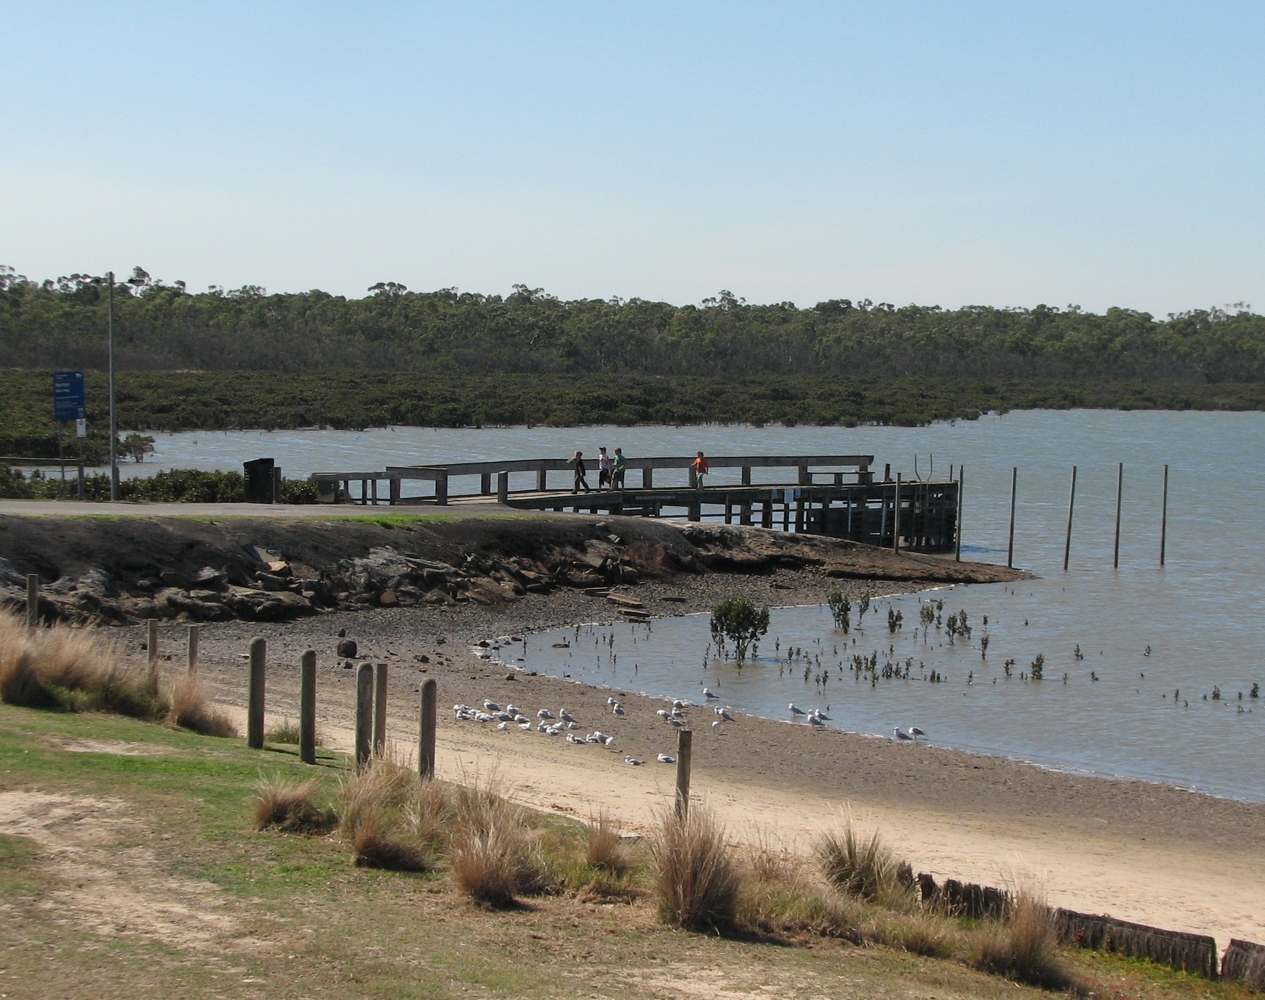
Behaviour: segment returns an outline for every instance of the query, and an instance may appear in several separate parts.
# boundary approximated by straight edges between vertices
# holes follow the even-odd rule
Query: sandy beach
[[[1143,782],[1081,777],[1013,761],[749,717],[712,729],[713,712],[701,706],[687,711],[694,740],[693,798],[717,808],[735,841],[765,838],[805,853],[843,809],[881,830],[917,870],[992,884],[1017,881],[1040,887],[1055,905],[1210,935],[1223,947],[1230,937],[1265,939],[1265,807]],[[475,657],[468,646],[482,638],[615,618],[610,604],[575,592],[558,592],[495,609],[465,606],[340,612],[289,624],[228,623],[202,626],[202,670],[220,702],[244,717],[245,650],[252,635],[269,641],[268,711],[270,720],[296,717],[298,655],[308,646],[318,651],[318,722],[328,746],[350,747],[355,673],[333,654],[340,629],[359,644],[356,662],[390,663],[389,734],[402,752],[412,752],[416,739],[419,684],[430,676],[440,683],[439,773],[447,778],[493,775],[525,804],[582,817],[607,808],[633,833],[645,827],[672,796],[673,768],[656,762],[657,753],[674,753],[675,732],[654,713],[665,704],[625,689],[616,692],[629,714],[616,718],[605,703],[612,692],[564,680],[516,673]],[[819,603],[839,583],[809,568],[757,577],[733,575],[657,581],[635,589],[655,615],[705,610],[726,594],[744,593],[765,604]],[[454,720],[449,706],[486,699],[517,704],[531,717],[539,708],[571,710],[584,732],[599,729],[616,737],[612,747],[574,746],[557,737]],[[165,642],[180,643],[181,626],[164,626]],[[648,762],[639,768],[625,764],[626,754]],[[120,631],[134,645],[140,630]]]

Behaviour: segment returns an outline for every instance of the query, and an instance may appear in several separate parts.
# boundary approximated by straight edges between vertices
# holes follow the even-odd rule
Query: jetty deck
[[[497,503],[517,509],[719,521],[840,537],[877,545],[929,552],[953,551],[956,542],[959,484],[953,479],[903,482],[886,471],[881,479],[874,478],[872,455],[811,455],[803,456],[709,456],[710,471],[703,486],[696,481],[690,456],[628,458],[623,486],[599,490],[595,459],[586,459],[591,492],[576,492],[569,459],[544,458],[387,467],[373,472],[321,472],[313,475],[322,502],[367,505],[476,505]]]

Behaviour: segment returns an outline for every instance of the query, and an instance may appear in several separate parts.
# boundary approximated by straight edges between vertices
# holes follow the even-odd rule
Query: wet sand
[[[803,852],[846,804],[861,821],[878,826],[919,871],[991,883],[1020,881],[1038,886],[1057,905],[1216,936],[1221,947],[1232,937],[1265,940],[1265,807],[1206,796],[1163,785],[1069,775],[1023,763],[743,716],[716,729],[710,708],[686,711],[694,736],[693,796],[719,809],[736,841],[769,835]],[[202,626],[203,671],[221,702],[240,712],[245,698],[245,650],[251,635],[269,639],[269,718],[297,716],[297,657],[307,646],[318,650],[318,723],[333,746],[349,747],[355,676],[333,653],[340,628],[359,643],[357,661],[390,663],[389,736],[407,751],[415,744],[420,682],[434,676],[440,687],[439,762],[441,777],[496,773],[524,803],[583,816],[606,807],[632,830],[642,829],[671,798],[674,768],[655,762],[657,753],[675,753],[675,732],[654,713],[665,703],[618,690],[628,716],[613,716],[605,701],[613,692],[565,680],[517,674],[474,657],[468,646],[479,639],[618,617],[610,603],[562,590],[494,610],[469,606],[341,612],[289,624],[255,625],[239,622]],[[657,616],[708,609],[721,598],[738,592],[770,605],[816,603],[841,583],[811,569],[756,577],[725,575],[644,584],[631,590]],[[453,720],[452,704],[480,705],[485,698],[518,705],[532,719],[539,708],[571,710],[585,733],[597,728],[616,737],[613,748],[569,745],[560,737]],[[180,643],[181,626],[163,626],[164,642]],[[645,760],[645,766],[628,766],[625,755]]]

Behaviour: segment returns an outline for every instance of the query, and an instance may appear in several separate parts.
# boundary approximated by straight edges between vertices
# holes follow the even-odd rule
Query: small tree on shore
[[[744,663],[748,648],[752,648],[753,654],[757,651],[759,638],[767,633],[769,626],[769,607],[759,608],[747,598],[737,597],[725,600],[715,607],[711,619],[711,633],[722,656],[726,656],[726,644],[732,642],[734,646],[736,663],[740,666]]]

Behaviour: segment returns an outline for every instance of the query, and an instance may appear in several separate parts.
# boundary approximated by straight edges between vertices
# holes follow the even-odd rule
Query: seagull
[[[486,700],[482,703],[487,712],[497,712],[501,711],[501,706],[493,701]]]
[[[608,706],[612,706],[617,703],[613,696],[609,696],[607,700]]]
[[[505,711],[513,715],[517,715],[521,714],[521,710],[518,707],[508,703],[505,707]]]
[[[526,731],[531,730],[532,726],[529,720],[518,724],[520,729]]]
[[[819,709],[815,709],[810,712],[810,716],[821,720],[832,721],[831,718],[823,713]]]
[[[685,725],[681,720],[674,718],[670,717],[666,720],[670,725],[676,728],[681,728]]]
[[[585,740],[578,738],[573,733],[566,733],[566,741],[571,744],[584,744]]]
[[[559,710],[559,718],[568,722],[574,722],[575,720],[571,713],[564,708]]]
[[[682,709],[686,706],[686,702],[679,699],[673,700],[673,708],[678,710]]]
[[[625,716],[626,712],[622,705],[617,703],[612,707],[613,714],[620,716]]]
[[[908,733],[901,731],[898,727],[893,729],[894,736],[893,738],[897,741],[907,741],[915,739]]]
[[[671,715],[667,710],[661,709],[656,711],[656,714],[665,720],[669,719]]]
[[[718,720],[711,723],[713,730],[717,729],[721,726],[721,722]]]
[[[718,696],[708,688],[704,687],[702,691],[703,696],[707,699],[717,699]]]
[[[643,761],[630,756],[625,756],[625,763],[632,766],[638,766],[643,764]]]
[[[918,737],[927,735],[921,728],[912,725],[909,730],[910,736],[916,741]]]
[[[807,720],[810,726],[819,727],[824,727],[826,723],[816,716],[809,716]]]
[[[657,760],[661,763],[668,764],[676,763],[676,758],[662,753],[657,756]]]
[[[567,724],[567,728],[570,730],[578,730],[579,726],[575,721],[572,721]]]
[[[806,714],[802,710],[797,707],[791,702],[788,707],[792,715],[802,715]]]
[[[733,717],[729,712],[727,708],[717,708],[714,713],[725,721],[733,721]]]
[[[605,746],[610,746],[614,741],[614,736],[606,736],[602,741]]]
[[[536,713],[538,718],[542,720],[551,719],[553,718],[552,714],[546,709],[541,709]]]
[[[509,724],[507,721],[503,721],[498,724],[497,729],[500,730],[507,730]]]

